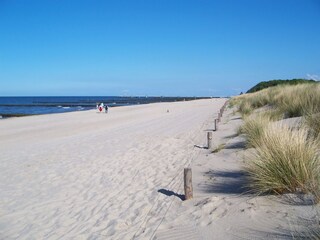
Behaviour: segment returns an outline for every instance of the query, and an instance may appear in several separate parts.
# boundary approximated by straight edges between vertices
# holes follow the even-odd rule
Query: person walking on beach
[[[105,113],[108,113],[108,105],[105,105]]]
[[[96,104],[96,108],[99,112],[99,108],[100,104],[98,101]]]
[[[102,103],[100,103],[98,108],[99,112],[103,112],[102,111],[104,108],[104,104]]]

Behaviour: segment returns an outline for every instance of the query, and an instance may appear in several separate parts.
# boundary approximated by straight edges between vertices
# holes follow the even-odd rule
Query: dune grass
[[[232,105],[238,105],[239,107],[239,111],[243,116],[250,115],[253,111],[253,110],[266,105],[268,104],[268,98],[269,98],[267,90],[262,90],[262,91],[255,93],[242,95],[234,98],[230,101]]]
[[[271,192],[280,194],[283,193],[312,193],[316,202],[320,201],[320,88],[320,83],[313,84],[304,84],[293,86],[276,86],[251,94],[244,94],[233,99],[234,104],[239,106],[239,112],[242,114],[244,122],[238,132],[246,134],[247,140],[247,147],[255,147],[255,153],[252,158],[247,160],[245,168],[248,172],[251,180],[249,184],[253,191],[260,193],[264,193]],[[272,122],[282,119],[301,116],[305,119],[305,123],[304,127],[294,129],[287,126]]]
[[[253,109],[249,101],[244,100],[244,101],[241,102],[239,106],[239,112],[240,112],[242,116],[246,116],[252,113]]]
[[[309,128],[311,132],[314,136],[314,137],[318,138],[318,139],[320,143],[320,113],[315,114],[307,115],[305,119],[306,119],[306,126],[309,127]]]
[[[240,113],[245,114],[251,113],[255,109],[259,108],[263,106],[270,106],[278,111],[286,117],[286,118],[303,116],[309,114],[314,114],[320,112],[320,83],[315,83],[313,84],[304,84],[293,86],[284,85],[272,87],[265,89],[261,91],[250,94],[246,94],[239,96],[235,98],[234,102],[239,104],[239,109]]]
[[[260,142],[264,129],[270,122],[271,121],[269,116],[261,114],[254,114],[243,118],[244,122],[240,128],[238,133],[246,134],[247,140],[246,147],[250,148],[251,147],[256,147],[260,145]]]
[[[286,117],[296,117],[305,115],[309,114],[320,113],[320,84],[308,84],[306,85],[299,85],[292,87],[286,87],[276,99],[275,105],[279,108],[284,114],[285,112]]]
[[[276,86],[251,94],[245,94],[237,97],[233,100],[234,104],[239,106],[239,111],[243,117],[244,123],[239,129],[239,133],[246,133],[247,141],[247,147],[251,147],[255,148],[250,158],[246,159],[244,167],[248,174],[248,187],[257,194],[276,193],[274,194],[293,193],[312,194],[315,205],[320,202],[320,83],[313,84],[304,84],[293,86]],[[319,223],[317,220],[312,226],[308,225],[306,230],[302,232],[295,231],[291,232],[294,239],[320,239],[320,230]],[[273,122],[275,121],[292,117],[303,117],[304,124],[298,128],[290,128],[289,126]]]
[[[277,121],[283,119],[284,119],[284,114],[280,111],[278,109],[274,109],[270,108],[272,109],[268,109],[260,112],[259,114],[260,114],[264,117],[269,119],[271,121]]]
[[[319,145],[308,135],[308,130],[303,128],[297,130],[291,129],[287,126],[278,124],[270,124],[265,127],[259,137],[259,142],[256,146],[256,151],[245,167],[249,174],[250,183],[250,187],[259,193],[264,193],[271,192],[280,194],[283,193],[310,193],[314,195],[316,203],[319,201],[320,177],[320,164]]]

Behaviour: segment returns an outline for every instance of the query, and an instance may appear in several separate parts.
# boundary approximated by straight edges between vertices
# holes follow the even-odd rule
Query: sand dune
[[[241,118],[229,109],[224,115],[218,131],[213,133],[214,148],[222,145],[221,150],[216,153],[203,149],[191,164],[193,175],[194,199],[182,202],[175,199],[170,210],[164,218],[155,235],[155,240],[174,239],[206,240],[217,239],[294,239],[299,239],[306,236],[306,230],[312,226],[319,230],[318,222],[319,216],[319,206],[313,205],[308,196],[289,194],[278,196],[273,195],[257,196],[246,188],[249,182],[243,169],[244,164],[253,149],[245,149],[245,136],[237,134],[238,127],[242,124]],[[298,121],[296,119],[286,120],[282,122],[289,125]]]

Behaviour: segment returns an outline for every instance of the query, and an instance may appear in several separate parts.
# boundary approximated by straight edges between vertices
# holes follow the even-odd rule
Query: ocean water
[[[98,102],[102,102],[110,107],[141,104],[145,104],[159,102],[166,102],[181,101],[199,99],[194,97],[126,97],[108,96],[110,97],[92,96],[88,97],[82,96],[76,97],[0,97],[0,118],[4,118],[16,116],[20,116],[38,114],[63,113],[64,112],[81,111],[95,109]]]

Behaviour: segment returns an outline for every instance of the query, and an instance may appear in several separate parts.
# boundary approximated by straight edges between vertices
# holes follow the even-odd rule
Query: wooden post
[[[192,173],[191,168],[184,168],[184,186],[185,196],[185,200],[191,199],[193,198],[193,194],[192,179]]]
[[[214,126],[215,126],[214,130],[217,131],[217,119],[214,119]]]
[[[218,113],[218,122],[220,122],[220,113]]]
[[[210,131],[211,132],[207,132],[207,148],[210,149],[211,149],[212,145],[212,132]]]

